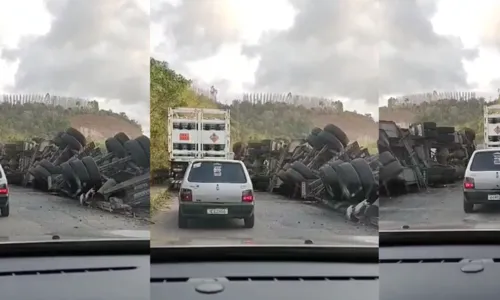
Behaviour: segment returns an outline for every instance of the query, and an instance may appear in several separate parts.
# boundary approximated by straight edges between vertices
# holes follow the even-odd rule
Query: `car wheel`
[[[8,217],[10,213],[10,206],[9,204],[7,205],[6,206],[1,208],[0,211],[1,209],[1,217]]]
[[[474,204],[466,202],[464,198],[463,202],[463,206],[465,214],[466,213],[473,213],[474,211]]]
[[[244,227],[247,228],[253,228],[254,226],[255,219],[255,215],[253,213],[250,217],[244,218]]]
[[[178,217],[178,228],[187,228],[188,226],[188,219],[186,218],[179,212]]]

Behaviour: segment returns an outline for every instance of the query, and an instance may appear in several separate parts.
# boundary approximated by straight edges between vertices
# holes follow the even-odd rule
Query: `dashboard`
[[[298,254],[295,260],[291,259],[287,261],[288,255],[283,252],[281,259],[277,257],[264,259],[264,255],[259,255],[258,250],[253,251],[253,259],[250,255],[252,251],[246,254],[247,259],[238,260],[236,256],[226,261],[213,261],[201,259],[195,262],[184,260],[176,262],[155,262],[155,254],[152,248],[151,281],[151,300],[164,299],[189,300],[205,299],[238,300],[273,299],[302,300],[306,299],[323,300],[341,299],[346,300],[362,300],[379,299],[379,270],[377,261],[372,262],[362,261],[358,262],[354,261],[349,262],[309,261]],[[310,252],[308,257],[315,258],[314,252]],[[224,256],[225,251],[221,251],[218,256]]]

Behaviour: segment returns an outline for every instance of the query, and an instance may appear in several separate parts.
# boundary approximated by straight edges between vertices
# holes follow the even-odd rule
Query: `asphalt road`
[[[177,216],[178,208],[175,197],[169,207],[152,217],[154,223],[151,227],[151,246],[172,245],[196,245],[219,244],[234,244],[252,242],[258,244],[281,243],[286,242],[303,244],[305,240],[309,239],[318,244],[327,244],[332,243],[350,244],[355,243],[370,244],[378,242],[378,232],[376,228],[354,224],[346,220],[342,215],[313,204],[307,204],[297,200],[289,200],[279,195],[260,192],[256,194],[256,204],[255,209],[256,216],[255,227],[251,229],[244,229],[242,220],[194,220],[188,229],[179,229],[177,225]],[[153,189],[152,194],[156,193]]]
[[[0,218],[0,241],[24,241],[52,239],[52,236],[57,235],[62,239],[101,238],[124,237],[149,237],[149,222],[111,213],[94,208],[80,206],[78,201],[60,197],[29,189],[10,185],[10,217]]]
[[[489,205],[475,206],[475,212],[467,215],[463,210],[463,196],[460,182],[441,188],[431,188],[428,192],[408,194],[390,199],[381,198],[380,203],[380,215],[379,226],[380,230],[389,229],[400,229],[407,224],[410,228],[417,229],[421,228],[434,229],[496,229],[500,228],[500,205]]]

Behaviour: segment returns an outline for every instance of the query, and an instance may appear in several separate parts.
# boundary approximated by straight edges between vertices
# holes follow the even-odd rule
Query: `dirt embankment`
[[[342,113],[332,115],[331,113],[326,114],[319,113],[312,118],[314,125],[318,127],[322,127],[329,123],[334,124],[342,129],[347,135],[351,141],[357,141],[363,144],[371,143],[376,141],[378,137],[378,124],[372,119],[366,116],[347,111]]]
[[[402,108],[394,110],[394,109],[390,110],[386,107],[380,107],[379,110],[379,119],[382,120],[389,121],[393,121],[397,124],[404,127],[408,127],[411,124],[415,122],[415,115],[411,110]]]
[[[95,141],[102,141],[114,135],[119,132],[125,132],[130,138],[134,138],[143,135],[139,127],[124,120],[118,117],[101,115],[86,114],[84,115],[78,115],[70,118],[71,126],[81,131],[86,136]]]

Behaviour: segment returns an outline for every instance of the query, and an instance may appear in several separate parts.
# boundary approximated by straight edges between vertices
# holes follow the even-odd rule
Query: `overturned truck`
[[[9,158],[6,172],[10,183],[33,187],[40,190],[79,200],[81,204],[95,206],[110,211],[117,211],[131,213],[148,212],[150,203],[149,194],[149,177],[150,139],[143,135],[131,140],[123,131],[105,140],[105,149],[98,148],[95,143],[87,141],[84,135],[74,128],[69,128],[65,131],[57,133],[51,140],[35,139],[29,142],[16,142],[17,150],[8,152],[4,149],[2,155],[2,161]]]
[[[430,186],[439,186],[462,179],[469,160],[476,148],[475,143],[475,132],[469,128],[458,130],[449,126],[439,126],[434,122],[425,122],[412,124],[407,128],[402,128],[392,121],[380,121],[378,147],[382,168],[380,174],[380,179],[382,187],[382,192],[389,196],[399,193],[405,193],[414,190],[425,190]]]
[[[323,128],[314,128],[304,140],[266,140],[250,143],[245,146],[237,143],[233,149],[235,157],[244,161],[251,175],[256,188],[279,193],[291,198],[297,198],[310,201],[314,201],[328,206],[346,215],[348,219],[378,225],[378,180],[379,164],[377,155],[371,155],[367,149],[360,147],[357,142],[350,143],[345,133],[338,127],[332,124],[328,124]]]

